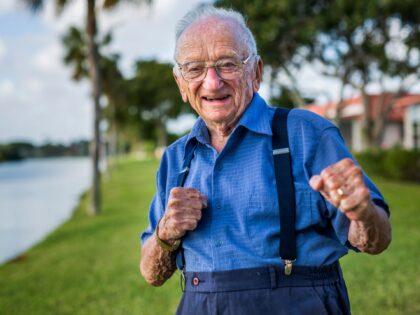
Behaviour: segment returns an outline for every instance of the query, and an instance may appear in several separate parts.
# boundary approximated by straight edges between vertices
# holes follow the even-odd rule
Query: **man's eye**
[[[186,67],[186,71],[190,73],[199,73],[203,71],[204,67],[201,65],[189,65]]]
[[[233,62],[235,61],[227,60],[223,60],[225,61],[220,61],[218,64],[218,68],[223,71],[233,71],[237,69],[238,68],[237,63]]]

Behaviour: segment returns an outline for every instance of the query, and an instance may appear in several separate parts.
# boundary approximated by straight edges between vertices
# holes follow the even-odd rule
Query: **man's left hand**
[[[369,190],[364,182],[363,175],[361,168],[354,163],[350,158],[346,158],[324,169],[320,175],[316,175],[311,178],[309,183],[314,190],[318,191],[323,195],[325,199],[345,214],[351,220],[364,221],[372,214],[373,204],[371,199]]]

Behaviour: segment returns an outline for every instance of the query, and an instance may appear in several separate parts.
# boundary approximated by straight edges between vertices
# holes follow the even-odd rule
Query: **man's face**
[[[207,125],[218,125],[233,128],[251,101],[254,92],[258,91],[261,78],[262,63],[258,60],[256,64],[254,56],[238,75],[230,80],[224,80],[219,77],[214,67],[208,67],[206,77],[200,82],[188,82],[180,75],[175,75],[183,100],[190,103],[194,110],[203,118]],[[194,61],[214,62],[222,58],[232,57],[243,60],[249,56],[249,52],[240,35],[238,25],[234,21],[215,18],[208,18],[193,24],[186,29],[179,39],[177,57],[177,63],[182,64]]]

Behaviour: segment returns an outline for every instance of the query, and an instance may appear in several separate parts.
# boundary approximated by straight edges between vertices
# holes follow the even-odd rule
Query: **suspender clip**
[[[292,272],[292,268],[293,262],[295,262],[296,259],[292,260],[284,260],[285,267],[284,269],[285,275],[290,276]]]
[[[185,266],[180,272],[180,283],[181,291],[184,292],[185,292],[185,286],[186,282],[185,273]]]

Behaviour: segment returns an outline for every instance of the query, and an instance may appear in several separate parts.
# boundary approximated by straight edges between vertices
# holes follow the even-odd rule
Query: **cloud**
[[[45,6],[41,14],[41,19],[45,26],[49,28],[54,33],[59,36],[65,32],[71,26],[79,26],[79,27],[84,25],[86,12],[85,6],[86,0],[76,0],[68,2],[64,9],[60,14],[57,14],[55,3],[55,1],[45,1]]]
[[[37,70],[44,73],[52,73],[60,71],[64,68],[62,63],[63,47],[57,42],[53,42],[52,44],[36,53],[31,61],[31,65]]]
[[[20,1],[12,0],[4,0],[0,1],[0,12],[7,13],[5,12],[10,12],[14,11],[18,7],[18,3],[16,3]]]
[[[1,63],[3,59],[6,54],[6,47],[1,38],[0,39],[0,63]]]
[[[4,81],[0,81],[0,99],[2,96],[6,96],[11,95],[15,92],[15,88],[14,83],[10,80],[2,80]]]

